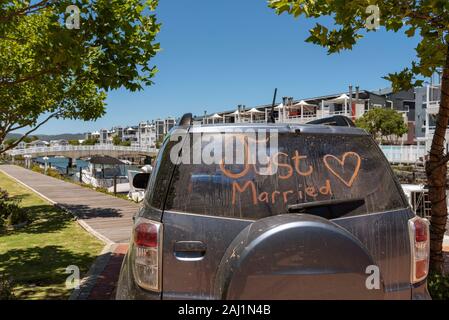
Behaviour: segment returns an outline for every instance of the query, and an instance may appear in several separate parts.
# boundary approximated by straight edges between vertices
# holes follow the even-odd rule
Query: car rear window
[[[343,217],[392,210],[407,207],[389,166],[375,142],[368,136],[295,133],[284,133],[278,135],[276,152],[267,149],[271,163],[277,163],[277,170],[272,174],[265,172],[267,165],[251,164],[180,164],[175,168],[165,209],[175,211],[205,215],[249,219],[258,219],[275,215],[288,213],[294,205],[311,204],[326,201],[362,199],[362,205],[346,207]]]

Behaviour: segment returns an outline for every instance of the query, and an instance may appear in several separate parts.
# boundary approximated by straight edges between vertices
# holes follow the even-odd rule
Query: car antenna
[[[277,92],[277,88],[275,88],[273,99],[270,115],[269,119],[267,119],[267,122],[271,123],[275,123],[274,111],[276,100]]]

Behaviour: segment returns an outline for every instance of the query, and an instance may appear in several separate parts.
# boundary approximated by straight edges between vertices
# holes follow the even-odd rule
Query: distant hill
[[[54,140],[58,140],[62,139],[67,140],[81,140],[85,138],[85,134],[81,133],[72,134],[70,133],[64,133],[66,134],[48,135],[43,135],[39,134],[33,135],[31,136],[36,136],[41,140],[47,141]],[[7,139],[15,138],[19,138],[23,135],[14,133],[13,134],[9,134],[7,135]]]

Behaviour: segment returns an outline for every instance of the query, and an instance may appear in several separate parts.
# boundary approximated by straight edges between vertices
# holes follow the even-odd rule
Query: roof
[[[378,95],[386,95],[390,94],[394,92],[393,89],[394,88],[388,87],[390,88],[386,88],[375,90],[371,90],[372,93],[374,93]]]
[[[29,145],[41,144],[45,144],[48,145],[49,143],[49,142],[41,140],[35,140],[31,142],[30,141]]]
[[[356,127],[334,126],[315,124],[296,124],[274,123],[227,123],[221,124],[201,124],[191,126],[190,131],[192,133],[216,133],[220,132],[224,133],[228,132],[232,132],[232,130],[236,130],[236,132],[241,132],[246,129],[257,130],[263,129],[268,130],[276,130],[280,133],[285,133],[296,132],[298,129],[301,133],[320,134],[333,134],[356,135],[370,135],[364,130]]]
[[[322,100],[329,100],[334,99],[339,97],[343,94],[349,95],[349,92],[344,92],[340,93],[332,94],[327,95],[312,97],[300,99],[301,100],[295,99],[292,101],[293,105],[297,104],[303,100],[306,102],[316,105]],[[370,95],[374,95],[381,96],[380,94],[371,91],[360,89],[359,92],[359,99],[362,100],[367,99]],[[253,107],[241,106],[241,112],[245,112],[253,108],[260,109],[264,109],[271,108],[273,104],[264,104],[256,106]],[[228,110],[216,112],[220,115],[232,113],[236,110],[234,109]],[[195,120],[200,120],[204,118],[204,115],[197,116],[193,116]],[[355,89],[352,94],[355,99],[356,95]],[[206,117],[210,118],[213,114],[207,114]],[[276,101],[275,106],[277,106],[281,103],[277,102]]]
[[[90,163],[95,164],[117,165],[123,165],[124,163],[120,160],[119,159],[108,156],[92,156],[89,161]]]

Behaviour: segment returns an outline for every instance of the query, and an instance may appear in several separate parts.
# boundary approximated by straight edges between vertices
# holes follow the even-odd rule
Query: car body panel
[[[234,238],[248,225],[253,221],[197,215],[166,211],[163,218],[164,228],[163,273],[164,274],[163,287],[163,299],[212,299],[215,274],[224,253]],[[202,241],[207,247],[204,257],[193,261],[177,258],[175,250],[175,243],[178,241]]]

